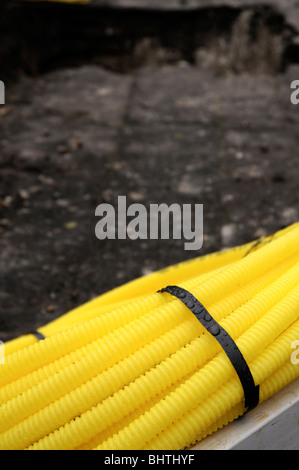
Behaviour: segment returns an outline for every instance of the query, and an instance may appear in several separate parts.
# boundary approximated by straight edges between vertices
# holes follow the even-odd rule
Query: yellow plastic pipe
[[[153,376],[150,389],[152,394],[158,392],[163,389],[163,385],[158,381],[158,372],[162,367],[166,368],[163,374],[170,380],[177,375],[177,380],[181,378],[181,373],[186,374],[192,372],[214,353],[220,350],[218,343],[205,335],[196,338],[202,329],[199,323],[191,314],[190,318],[186,321],[186,325],[190,325],[189,336],[182,342],[186,343],[194,339],[187,347],[183,347],[182,352],[178,348],[178,342],[173,346],[177,348],[177,353],[168,358],[166,362],[157,366],[152,372]],[[288,293],[291,288],[299,282],[299,264],[298,264],[275,282],[260,292],[250,301],[242,305],[242,297],[239,301],[240,307],[220,323],[232,334],[233,323],[234,318],[243,319],[237,324],[238,328],[234,332],[235,337],[256,320],[280,299],[282,295]],[[5,415],[5,423],[3,427],[9,423],[17,412],[18,401],[24,417],[25,412],[24,399],[26,395],[24,392],[21,399],[12,401]],[[111,383],[116,372],[111,368],[111,372],[107,371],[107,378],[99,376],[97,389],[98,393],[101,388],[101,383]],[[133,407],[141,400],[145,400],[147,393],[139,394],[138,388],[136,394],[128,400]],[[219,305],[211,306],[210,312],[216,317],[220,316],[221,309]],[[36,423],[36,428],[40,430],[45,419],[42,414],[39,415],[40,423]],[[82,396],[86,397],[84,404],[88,403],[89,394],[84,394],[82,388],[77,391]],[[82,407],[79,411],[75,406],[72,409],[75,416],[85,411]],[[66,400],[62,400],[61,407],[64,411],[67,407],[67,402],[70,398],[69,395]],[[128,410],[128,406],[126,400],[118,406],[123,410]],[[55,407],[50,405],[49,410],[46,412],[53,418]],[[183,339],[184,337],[184,332],[182,327],[178,326],[177,331]],[[226,307],[227,312],[231,311],[231,303],[227,303],[227,307],[223,302],[222,308]],[[47,384],[43,389],[39,390],[43,397],[47,395],[42,391],[47,388]],[[270,278],[268,274],[268,282],[275,277],[273,271]],[[141,369],[145,362],[141,357],[141,363],[138,367]],[[126,395],[125,391],[121,390],[119,394]],[[76,427],[73,421],[69,427]],[[165,388],[171,384],[166,381]],[[35,402],[40,403],[35,396]],[[34,412],[34,406],[29,409]],[[149,344],[149,351],[153,346]],[[137,367],[136,360],[133,367]],[[118,368],[121,369],[121,364],[118,364]],[[123,411],[120,411],[118,414],[119,417]],[[97,424],[99,431],[101,425]],[[64,441],[60,436],[60,442]],[[137,379],[135,385],[139,384]],[[127,363],[132,359],[128,358]],[[131,381],[135,378],[131,376]],[[112,415],[108,411],[107,415]],[[24,429],[23,434],[27,434]],[[46,431],[51,431],[48,427]],[[60,435],[64,430],[60,430]],[[136,354],[133,358],[137,359]],[[31,417],[28,422],[32,421]],[[189,311],[185,312],[189,315]],[[217,308],[219,312],[217,315]],[[66,432],[69,434],[70,430]]]
[[[6,343],[5,364],[0,366],[0,449],[98,449],[177,449],[188,448],[245,412],[243,390],[235,370],[219,344],[202,326],[185,305],[171,295],[156,292],[170,284],[176,284],[192,292],[234,339],[250,367],[256,384],[260,385],[260,401],[264,400],[299,376],[298,365],[291,363],[290,342],[298,340],[299,300],[299,223],[270,236],[233,249],[185,262],[131,282],[97,298],[39,329],[47,338],[40,342],[32,335],[26,335]]]

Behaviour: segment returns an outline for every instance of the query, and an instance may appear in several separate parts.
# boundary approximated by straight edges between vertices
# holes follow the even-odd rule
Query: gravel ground
[[[221,73],[206,62],[191,64],[182,59],[170,64],[147,64],[125,74],[109,70],[100,64],[85,64],[75,67],[60,68],[42,75],[30,76],[22,73],[17,81],[8,87],[5,106],[0,107],[0,339],[7,340],[38,327],[96,296],[137,277],[190,258],[246,242],[273,232],[299,219],[298,180],[299,108],[290,103],[290,83],[299,78],[299,67],[291,64],[279,73],[261,73],[257,70],[238,73]],[[120,194],[126,196],[129,204],[138,202],[148,207],[152,203],[204,204],[204,243],[200,251],[185,251],[184,240],[98,240],[95,235],[95,208],[104,201],[115,205]],[[114,1],[114,6],[127,3]],[[282,6],[287,2],[273,2]],[[288,2],[289,8],[297,2]],[[139,6],[140,2],[128,2]]]

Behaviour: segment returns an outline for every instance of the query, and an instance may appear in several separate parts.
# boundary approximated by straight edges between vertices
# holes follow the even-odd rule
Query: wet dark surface
[[[289,64],[280,72],[268,64],[280,64],[284,54],[284,35],[265,35],[277,48],[270,61],[265,47],[259,58],[256,48],[251,47],[247,57],[245,33],[241,31],[246,18],[241,18],[225,46],[225,60],[221,62],[221,41],[212,47],[213,41],[198,52],[198,59],[192,63],[183,56],[170,62],[150,60],[128,70],[113,70],[102,62],[75,66],[61,67],[45,74],[18,74],[18,80],[7,87],[6,105],[0,107],[0,339],[6,340],[38,327],[71,309],[112,288],[150,272],[193,257],[246,242],[275,231],[298,220],[298,145],[299,107],[290,103],[290,83],[299,78],[299,67]],[[116,205],[119,195],[127,196],[128,204],[138,202],[148,207],[152,203],[204,204],[204,244],[199,252],[184,250],[184,240],[98,240],[95,235],[95,208],[104,201]],[[226,52],[233,50],[238,33],[242,39],[243,49],[235,48],[233,63]],[[256,66],[250,67],[244,65],[248,56]],[[240,66],[232,69],[238,59]]]

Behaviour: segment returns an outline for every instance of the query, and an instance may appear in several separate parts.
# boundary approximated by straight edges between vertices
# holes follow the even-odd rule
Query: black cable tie
[[[44,340],[47,338],[44,335],[37,330],[33,330],[35,331],[31,331],[30,334],[34,335],[38,340]]]
[[[235,342],[225,329],[213,318],[207,310],[193,295],[193,294],[178,286],[169,286],[158,291],[162,293],[166,292],[176,297],[183,302],[186,307],[190,310],[209,333],[215,337],[229,358],[237,373],[244,390],[246,412],[248,412],[254,408],[259,404],[259,394],[260,386],[256,386],[250,369],[244,357]]]

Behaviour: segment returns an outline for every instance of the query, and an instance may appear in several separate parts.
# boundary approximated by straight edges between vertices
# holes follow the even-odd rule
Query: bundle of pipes
[[[259,402],[262,402],[299,377],[299,361],[291,361],[293,343],[299,339],[299,222],[269,237],[232,249],[197,258],[138,279],[97,298],[40,328],[37,335],[30,334],[5,343],[5,362],[0,368],[0,449],[60,450],[159,449],[177,450],[190,448],[205,437],[247,412],[242,383],[230,359],[215,336],[207,330],[181,300],[160,289],[172,284],[191,292],[232,339],[249,367],[254,383],[259,389]]]

